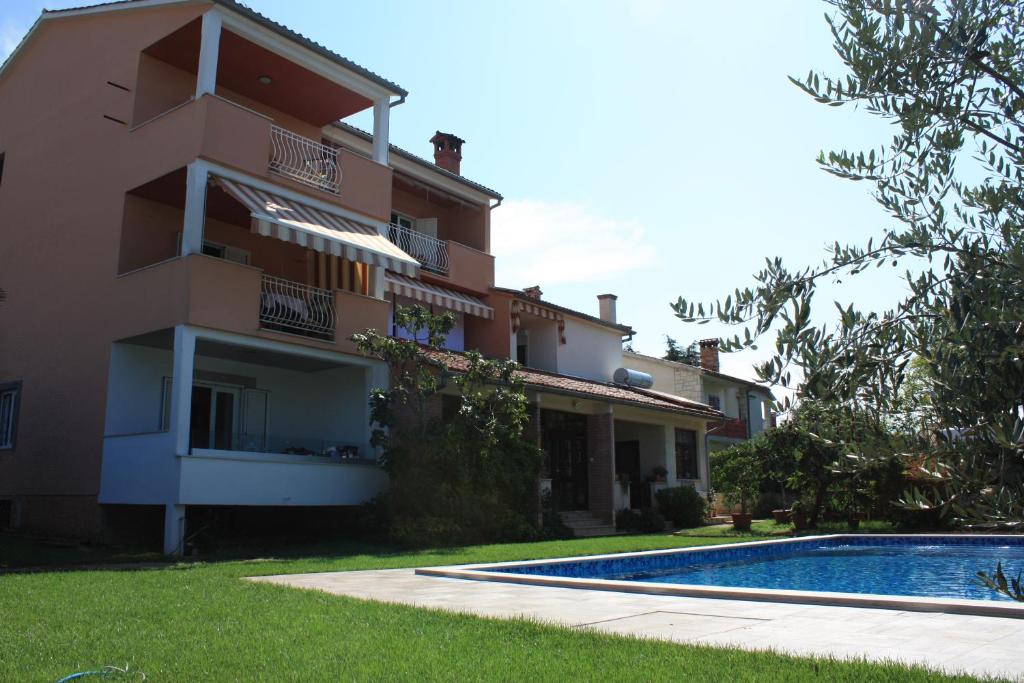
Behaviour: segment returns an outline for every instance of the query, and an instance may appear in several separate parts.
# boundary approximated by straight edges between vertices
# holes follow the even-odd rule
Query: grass
[[[114,665],[145,674],[148,681],[199,680],[564,680],[569,679],[757,681],[895,681],[975,680],[967,677],[946,679],[925,670],[895,665],[810,659],[635,640],[520,621],[493,620],[372,602],[243,581],[244,576],[320,571],[336,571],[511,560],[691,546],[742,540],[719,526],[684,536],[654,535],[497,545],[412,552],[357,544],[328,544],[291,551],[297,556],[185,564],[126,571],[98,570],[0,575],[0,681],[53,681],[72,672]],[[0,555],[7,556],[7,543],[0,538]]]

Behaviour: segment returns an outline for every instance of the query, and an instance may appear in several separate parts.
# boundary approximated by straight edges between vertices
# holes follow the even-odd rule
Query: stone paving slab
[[[478,581],[415,575],[413,568],[256,577],[251,580],[370,600],[444,610],[493,618],[523,618],[579,629],[681,643],[733,647],[845,659],[890,660],[953,673],[964,672],[981,676],[997,676],[1024,681],[1024,619],[847,607],[839,607],[620,593],[604,591]]]

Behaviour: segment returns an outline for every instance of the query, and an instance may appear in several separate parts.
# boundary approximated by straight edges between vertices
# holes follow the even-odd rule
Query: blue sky
[[[862,111],[817,105],[788,82],[787,75],[803,76],[810,69],[839,70],[823,15],[828,6],[815,0],[706,2],[676,0],[566,1],[415,1],[248,0],[254,8],[409,89],[409,101],[392,111],[392,142],[424,157],[430,154],[429,138],[437,128],[465,138],[463,174],[504,194],[505,203],[493,213],[493,242],[500,286],[522,287],[539,284],[549,300],[596,314],[598,293],[617,293],[620,320],[635,327],[637,351],[661,355],[666,333],[682,341],[737,332],[720,326],[683,325],[667,306],[678,296],[711,301],[749,283],[766,258],[781,254],[792,267],[820,261],[829,242],[862,241],[890,224],[865,185],[841,181],[819,170],[813,162],[820,148],[866,148],[888,140],[887,126]],[[891,273],[859,275],[856,282],[822,291],[817,305],[828,313],[831,297],[865,306],[884,306],[901,288]],[[81,5],[83,0],[4,0],[0,21],[0,55],[10,50],[42,9]],[[751,364],[766,356],[763,349],[723,357],[725,371],[752,377]]]

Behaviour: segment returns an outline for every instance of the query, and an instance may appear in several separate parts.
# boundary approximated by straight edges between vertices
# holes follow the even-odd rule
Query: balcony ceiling
[[[313,125],[321,127],[372,106],[370,100],[300,66],[225,29],[221,34],[217,79],[218,93],[230,98],[232,92],[255,102],[280,111]],[[147,48],[145,54],[193,74],[197,72],[200,43],[201,20],[196,19]],[[268,76],[273,80],[269,85],[259,82],[260,76]]]

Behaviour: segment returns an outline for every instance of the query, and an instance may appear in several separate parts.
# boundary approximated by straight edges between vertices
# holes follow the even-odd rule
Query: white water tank
[[[648,389],[652,387],[654,383],[654,379],[650,374],[626,368],[620,368],[614,371],[613,381],[617,384],[633,387]]]

